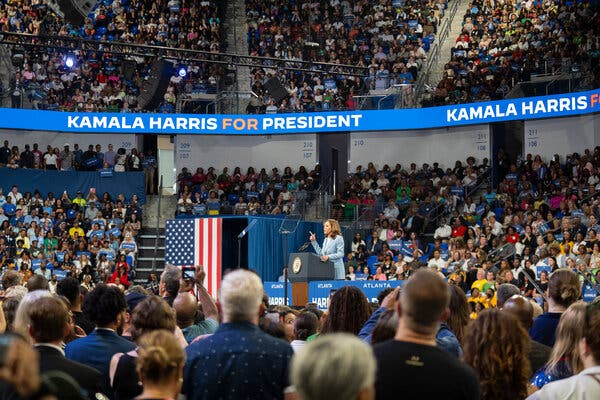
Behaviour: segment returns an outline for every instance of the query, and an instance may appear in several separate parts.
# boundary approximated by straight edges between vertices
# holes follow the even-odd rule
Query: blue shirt
[[[562,313],[552,313],[548,312],[543,314],[542,314],[535,319],[533,324],[529,331],[531,339],[550,347],[553,347],[556,339],[556,330]]]
[[[183,392],[188,400],[209,399],[283,399],[284,390],[288,383],[289,362],[293,354],[292,349],[288,343],[264,333],[255,325],[249,322],[222,323],[213,335],[190,345],[186,349],[187,360],[184,372]]]
[[[136,347],[133,343],[119,336],[116,332],[106,329],[95,329],[91,334],[85,337],[77,339],[67,344],[65,350],[65,354],[67,358],[87,365],[97,370],[102,374],[103,378],[102,386],[106,394],[113,399],[113,395],[109,380],[109,371],[110,361],[113,355],[120,352],[126,353],[132,350]]]

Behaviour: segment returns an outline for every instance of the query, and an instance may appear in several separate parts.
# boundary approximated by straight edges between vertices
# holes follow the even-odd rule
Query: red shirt
[[[458,226],[460,227],[454,228],[453,227],[452,232],[451,236],[454,237],[464,237],[465,233],[466,235],[467,230],[466,226],[462,225]]]

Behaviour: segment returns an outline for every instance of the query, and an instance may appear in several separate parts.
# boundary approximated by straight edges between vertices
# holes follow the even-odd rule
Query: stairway
[[[144,228],[138,233],[137,237],[138,253],[136,263],[136,283],[143,284],[146,282],[151,272],[153,272],[153,266],[158,275],[164,268],[165,244],[165,228]],[[158,242],[156,239],[158,234]],[[155,247],[157,244],[156,250],[155,254]]]
[[[245,0],[234,0],[227,3],[223,27],[225,31],[225,38],[227,46],[227,52],[243,56],[249,55],[248,49],[246,15],[246,7]],[[251,71],[249,67],[243,66],[232,66],[236,72],[236,78],[234,83],[225,88],[225,92],[221,100],[220,113],[244,113],[248,101],[250,97],[251,83]]]
[[[427,84],[432,87],[436,87],[443,76],[445,64],[451,60],[451,49],[454,47],[456,39],[460,34],[462,32],[463,18],[470,4],[470,0],[457,0],[458,2],[457,9],[453,19],[449,21],[450,27],[448,34],[442,44],[440,50],[437,64],[433,66],[427,78]]]

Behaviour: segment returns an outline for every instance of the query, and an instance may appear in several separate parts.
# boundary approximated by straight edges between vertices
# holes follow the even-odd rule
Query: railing
[[[160,225],[161,207],[161,201],[163,194],[162,195],[163,185],[163,175],[160,175],[159,181],[158,194],[158,207],[156,219],[156,226],[154,250],[152,262],[152,272],[154,273],[156,270],[156,266],[158,250],[159,232]]]
[[[432,71],[433,67],[438,65],[442,46],[449,34],[452,22],[456,14],[460,0],[451,0],[447,14],[443,18],[436,34],[434,43],[427,54],[426,62],[419,75],[415,88],[415,94],[416,104],[420,104],[421,99],[424,91],[426,82]]]

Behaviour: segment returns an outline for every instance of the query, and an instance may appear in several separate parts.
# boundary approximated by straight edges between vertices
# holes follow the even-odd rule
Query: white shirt
[[[600,382],[593,378],[600,379],[600,365],[584,369],[583,371],[578,374],[566,379],[559,380],[545,385],[538,391],[527,398],[527,400],[539,400],[554,399],[569,400],[600,399]]]
[[[301,340],[293,340],[290,344],[294,352],[294,353],[298,353],[306,344],[308,342]]]
[[[450,226],[446,224],[437,228],[434,233],[434,239],[442,238],[443,239],[448,238],[451,236],[452,230]]]

